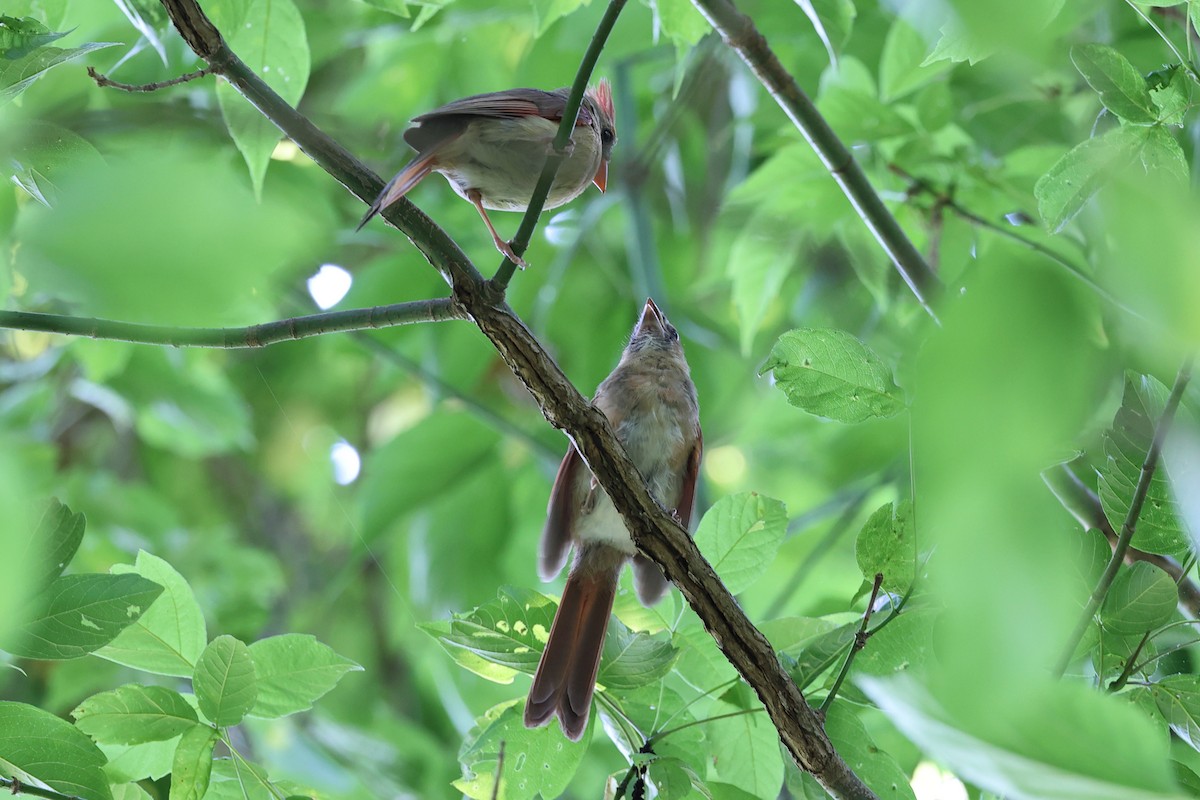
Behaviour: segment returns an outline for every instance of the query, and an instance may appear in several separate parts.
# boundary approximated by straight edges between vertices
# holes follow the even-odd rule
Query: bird
[[[360,230],[373,217],[405,195],[431,172],[442,172],[456,193],[476,206],[498,250],[522,268],[527,265],[497,233],[485,210],[526,211],[560,124],[570,91],[566,86],[552,91],[524,88],[475,95],[457,100],[414,118],[414,124],[404,132],[404,139],[418,154],[395,175],[371,205],[356,230]],[[591,182],[602,192],[606,190],[608,165],[616,138],[615,113],[610,84],[603,79],[584,94],[566,156],[549,191],[543,208],[554,209],[578,197]]]
[[[574,547],[574,560],[528,695],[524,715],[525,727],[539,727],[556,715],[565,737],[577,742],[586,730],[603,644],[621,570],[628,559],[633,562],[635,588],[640,600],[648,606],[660,600],[670,585],[656,564],[638,552],[622,519],[572,443],[561,463],[551,491],[539,554],[539,572],[543,580],[552,580],[566,563],[569,548]],[[672,511],[684,528],[690,524],[703,446],[697,395],[678,333],[652,299],[648,300],[616,367],[597,389],[593,401],[607,419],[656,500]]]

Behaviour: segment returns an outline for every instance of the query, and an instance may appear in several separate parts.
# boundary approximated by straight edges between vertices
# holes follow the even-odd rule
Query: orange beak
[[[607,183],[608,164],[606,159],[602,161],[592,181],[602,193],[605,191]]]

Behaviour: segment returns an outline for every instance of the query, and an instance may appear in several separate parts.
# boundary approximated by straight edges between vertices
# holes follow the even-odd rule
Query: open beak
[[[665,318],[654,302],[652,298],[648,298],[638,325],[638,332],[654,332],[660,335],[665,332],[664,325]]]
[[[602,193],[605,191],[607,183],[608,161],[603,159],[592,181]]]

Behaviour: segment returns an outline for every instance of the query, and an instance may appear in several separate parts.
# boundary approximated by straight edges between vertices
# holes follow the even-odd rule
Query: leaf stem
[[[92,338],[181,347],[233,348],[253,348],[335,332],[371,329],[418,323],[468,318],[465,311],[450,298],[426,300],[294,317],[246,327],[224,328],[195,328],[157,325],[64,315],[19,311],[0,311],[0,328],[39,331]]]
[[[556,174],[563,161],[574,130],[579,108],[596,63],[626,0],[611,0],[595,32],[580,64],[565,107],[559,128],[518,231],[510,245],[518,256],[523,255],[528,246]],[[505,256],[491,282],[502,291],[507,288],[516,268],[512,260]]]
[[[1107,689],[1109,693],[1114,693],[1123,688],[1131,676],[1135,669],[1135,663],[1137,658],[1149,640],[1152,632],[1147,630],[1133,652],[1129,655],[1121,672],[1117,678],[1108,685]]]
[[[849,671],[853,661],[859,651],[863,649],[872,633],[867,630],[882,583],[884,577],[882,572],[875,574],[871,595],[863,616],[862,622],[840,671],[836,678],[834,683],[819,710],[822,716],[828,711]]]
[[[22,794],[55,800],[82,800],[76,795],[69,795],[30,785],[19,780],[0,777],[0,788],[8,788],[13,795]]]
[[[1161,416],[1156,425],[1152,443],[1143,462],[1139,476],[1121,532],[1108,563],[1061,655],[1055,669],[1055,674],[1060,677],[1064,675],[1078,646],[1094,616],[1104,599],[1128,550],[1161,453],[1162,446],[1191,375],[1194,357],[1189,355],[1179,370]]]

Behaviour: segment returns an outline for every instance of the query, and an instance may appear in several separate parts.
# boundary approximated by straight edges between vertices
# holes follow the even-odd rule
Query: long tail
[[[356,232],[366,225],[373,217],[405,195],[432,171],[436,151],[420,154],[400,170],[385,187],[369,208],[367,212],[356,228]]]
[[[616,592],[618,575],[625,556],[613,548],[598,544],[584,545],[569,574],[547,643],[532,683],[523,719],[527,727],[538,727],[557,715],[564,734],[573,741],[579,740],[587,726],[604,639]]]

